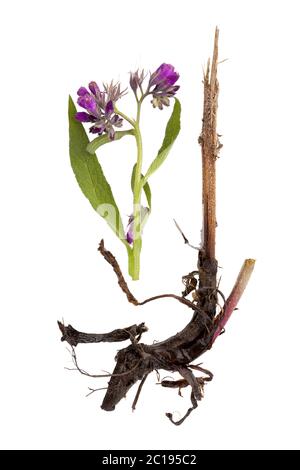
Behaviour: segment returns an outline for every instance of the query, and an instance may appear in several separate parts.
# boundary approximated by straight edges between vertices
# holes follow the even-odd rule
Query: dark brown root
[[[141,365],[141,361],[139,362],[131,369],[123,373],[117,373],[95,374],[91,374],[79,367],[74,347],[72,345],[72,349],[71,353],[73,362],[75,366],[75,368],[64,368],[67,370],[76,370],[81,373],[80,374],[93,378],[101,378],[116,377],[120,377],[125,376],[132,373],[133,372]]]
[[[200,309],[193,303],[187,299],[183,298],[182,296],[178,296],[174,294],[163,294],[151,297],[141,302],[139,302],[131,292],[126,282],[120,267],[116,259],[111,252],[106,249],[104,245],[104,240],[102,239],[99,245],[99,250],[105,259],[112,267],[117,277],[119,285],[121,289],[125,294],[129,302],[137,306],[142,306],[149,302],[160,299],[165,298],[172,298],[187,306],[195,311],[200,311]]]
[[[192,411],[198,407],[198,404],[192,391],[191,393],[191,399],[192,407],[189,408],[184,416],[180,420],[176,421],[173,418],[173,414],[171,413],[166,413],[166,416],[172,423],[173,424],[177,426],[182,424],[191,413]]]
[[[142,306],[149,302],[160,299],[165,298],[172,298],[187,306],[195,311],[197,311],[201,314],[203,314],[203,311],[199,309],[196,305],[187,299],[183,297],[175,295],[176,294],[160,294],[162,295],[157,295],[149,298],[143,301],[138,303],[138,305]]]
[[[189,241],[183,232],[178,224],[174,218],[173,220],[174,222],[176,227],[182,236],[183,239],[185,244],[186,244],[190,247],[198,251],[199,251],[200,247],[198,247],[191,245]]]
[[[183,380],[177,381],[176,380],[175,384],[180,387],[179,390],[183,387],[190,385],[192,389],[191,395],[191,399],[192,407],[189,408],[184,416],[180,420],[176,421],[173,419],[173,415],[170,413],[166,413],[166,415],[174,425],[178,425],[182,424],[185,420],[198,405],[196,401],[200,401],[204,395],[204,387],[205,381],[210,381],[212,378],[212,373],[209,371],[198,366],[190,365],[184,368],[179,368],[178,370],[183,377]],[[189,367],[207,373],[209,377],[204,377],[196,378],[192,372]],[[173,388],[175,383],[170,382],[169,382]],[[163,386],[169,386],[164,384]]]
[[[140,383],[135,397],[132,406],[132,410],[133,412],[136,408],[137,403],[143,386],[149,374],[146,374],[142,379]]]
[[[135,305],[138,305],[139,303],[132,293],[131,293],[123,275],[119,265],[116,259],[111,252],[105,249],[104,244],[104,240],[102,239],[99,245],[98,251],[99,249],[99,251],[107,262],[111,265],[118,279],[118,283],[121,289],[125,294],[126,295],[129,302]]]
[[[106,390],[107,388],[108,387],[103,387],[95,389],[89,387],[87,388],[91,391],[90,392],[86,394],[86,398],[87,397],[98,391]]]
[[[213,379],[213,375],[209,370],[202,368],[197,365],[188,364],[188,368],[190,368],[199,371],[208,375],[204,377],[196,377],[196,380],[200,389],[204,386],[205,382],[209,382]],[[183,388],[185,388],[190,385],[188,381],[186,379],[172,380],[167,380],[164,378],[160,383],[161,386],[169,388],[177,388],[180,390]]]
[[[80,332],[75,329],[70,325],[66,326],[58,320],[58,325],[62,335],[61,341],[65,341],[72,346],[76,346],[80,343],[87,343],[110,342],[119,342],[134,338],[138,341],[141,337],[142,334],[148,330],[144,323],[137,325],[132,325],[126,328],[118,329],[112,331],[108,333],[100,334],[86,333]]]

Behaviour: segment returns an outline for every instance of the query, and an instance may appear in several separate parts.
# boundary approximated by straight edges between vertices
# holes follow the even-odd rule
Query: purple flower
[[[112,82],[109,85],[103,84],[104,89],[102,92],[96,82],[89,82],[89,90],[81,86],[77,92],[78,96],[77,103],[88,112],[77,112],[74,118],[80,122],[92,122],[93,124],[90,128],[91,133],[100,135],[104,132],[108,134],[109,138],[113,140],[115,136],[115,132],[114,127],[122,127],[123,120],[118,115],[114,113],[114,103],[123,96],[124,92],[120,90],[120,85]]]
[[[94,122],[95,118],[91,115],[85,112],[77,112],[75,115],[75,119],[79,121],[80,122]]]
[[[113,103],[110,99],[110,102],[109,100],[105,107],[105,112],[108,116],[109,115],[113,112],[114,106],[113,108]]]
[[[134,240],[134,232],[133,234],[134,228],[134,216],[130,214],[128,222],[126,235],[126,239],[129,244],[132,244]],[[140,230],[138,231],[141,233],[144,226],[147,220],[150,210],[148,207],[141,206],[140,217]],[[138,234],[137,238],[138,236],[139,238],[139,233]]]
[[[105,130],[105,126],[103,125],[98,126],[98,127],[94,125],[90,128],[90,132],[93,134],[96,134],[101,135]]]
[[[98,84],[95,82],[93,81],[89,83],[89,88],[92,93],[96,96],[100,94],[100,90]]]
[[[77,92],[78,96],[83,96],[88,93],[88,90],[84,87],[80,87]]]
[[[163,109],[163,106],[169,106],[170,102],[169,98],[174,96],[177,91],[178,91],[179,87],[178,85],[174,85],[179,78],[179,74],[175,70],[173,66],[169,64],[163,63],[150,77],[148,89],[148,93],[152,94],[153,98],[152,102],[153,108],[158,107],[159,109]]]
[[[160,67],[151,75],[150,80],[150,86],[156,85],[166,87],[172,86],[178,80],[179,76],[179,75],[175,70],[173,66],[169,64],[164,63],[160,65]]]
[[[85,109],[93,115],[97,115],[97,104],[95,98],[91,94],[87,93],[83,95],[80,95],[77,102],[79,105],[80,106]]]

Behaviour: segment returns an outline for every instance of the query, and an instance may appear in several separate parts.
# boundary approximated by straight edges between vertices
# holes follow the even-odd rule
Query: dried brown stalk
[[[217,77],[218,65],[218,45],[219,31],[217,27],[215,31],[213,57],[211,65],[209,59],[203,81],[204,87],[204,100],[203,109],[202,130],[199,140],[202,151],[202,192],[203,214],[202,243],[198,258],[199,282],[199,289],[198,287],[199,298],[198,305],[213,319],[216,313],[217,299],[216,291],[217,283],[217,261],[215,257],[216,217],[216,160],[221,147],[219,141],[217,131],[217,117],[219,86]],[[204,289],[211,288],[210,294],[201,292]]]
[[[218,64],[218,45],[219,31],[216,27],[215,35],[213,57],[211,67],[210,66],[210,61],[208,61],[203,83],[204,83],[204,93],[203,120],[202,131],[199,139],[202,149],[202,191],[203,213],[202,252],[205,258],[211,260],[215,259],[216,216],[216,161],[220,146],[217,133],[217,115],[219,87],[217,76]]]

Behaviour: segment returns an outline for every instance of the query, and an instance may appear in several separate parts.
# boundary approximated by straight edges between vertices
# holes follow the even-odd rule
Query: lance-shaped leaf
[[[180,129],[180,124],[181,106],[179,100],[176,98],[171,116],[167,124],[164,138],[163,143],[156,157],[151,164],[144,178],[144,185],[148,179],[162,164],[165,160],[169,153],[179,133]]]
[[[134,129],[129,129],[131,130],[120,131],[116,131],[115,134],[114,140],[112,141],[107,134],[104,134],[95,138],[95,139],[88,143],[87,147],[86,149],[88,153],[93,154],[94,154],[99,147],[108,143],[113,142],[117,140],[119,140],[123,137],[127,135],[134,135]]]
[[[151,211],[151,199],[152,199],[150,186],[149,186],[148,182],[146,182],[143,187],[144,192],[148,203],[149,208]],[[134,185],[136,168],[136,164],[135,164],[132,171],[131,181],[131,185],[132,193],[134,190]],[[144,178],[143,174],[142,176],[141,174],[142,178]]]
[[[108,224],[119,238],[123,241],[125,240],[124,231],[118,207],[115,201],[109,184],[106,179],[100,164],[95,154],[88,153],[86,149],[89,142],[88,137],[82,124],[74,119],[76,109],[71,97],[69,97],[69,147],[71,164],[78,183],[83,193],[100,216],[104,218]]]

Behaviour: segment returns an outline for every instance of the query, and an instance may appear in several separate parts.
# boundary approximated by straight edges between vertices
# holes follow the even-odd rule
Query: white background
[[[300,316],[298,300],[299,260],[299,22],[298,1],[118,1],[12,1],[1,4],[1,175],[1,341],[1,448],[98,449],[232,449],[299,448],[299,336]],[[195,267],[196,253],[184,245],[171,220],[174,216],[195,245],[200,240],[201,188],[201,159],[197,139],[201,125],[202,103],[202,68],[211,52],[215,24],[220,26],[220,59],[229,59],[219,66],[220,92],[218,129],[224,146],[218,164],[218,236],[217,255],[222,271],[222,290],[228,294],[245,257],[258,259],[252,280],[225,333],[201,360],[216,376],[207,387],[205,398],[182,427],[173,427],[163,414],[167,411],[184,412],[189,405],[189,391],[181,399],[175,391],[159,388],[154,374],[147,381],[135,414],[131,412],[133,389],[112,414],[100,410],[103,391],[85,398],[88,386],[105,387],[106,379],[90,379],[64,369],[72,363],[64,343],[60,343],[56,320],[63,318],[80,330],[102,332],[145,320],[150,329],[143,341],[161,340],[181,329],[190,318],[190,311],[168,299],[139,308],[129,305],[118,287],[113,273],[96,250],[102,236],[126,272],[126,251],[80,193],[68,161],[67,98],[70,92],[75,99],[77,88],[93,80],[119,79],[126,86],[129,71],[139,66],[152,71],[163,62],[173,63],[181,75],[182,131],[166,163],[152,179],[153,211],[144,234],[141,281],[129,285],[139,299],[163,292],[181,292],[181,276]],[[101,160],[125,219],[131,210],[129,179],[134,159],[134,144],[129,138],[102,149]],[[153,110],[149,102],[144,105],[142,122],[145,144],[145,162],[149,164],[160,145],[169,111]],[[115,351],[123,345],[80,345],[77,350],[81,366],[95,373],[113,368]],[[121,109],[133,111],[133,98],[126,96]]]

